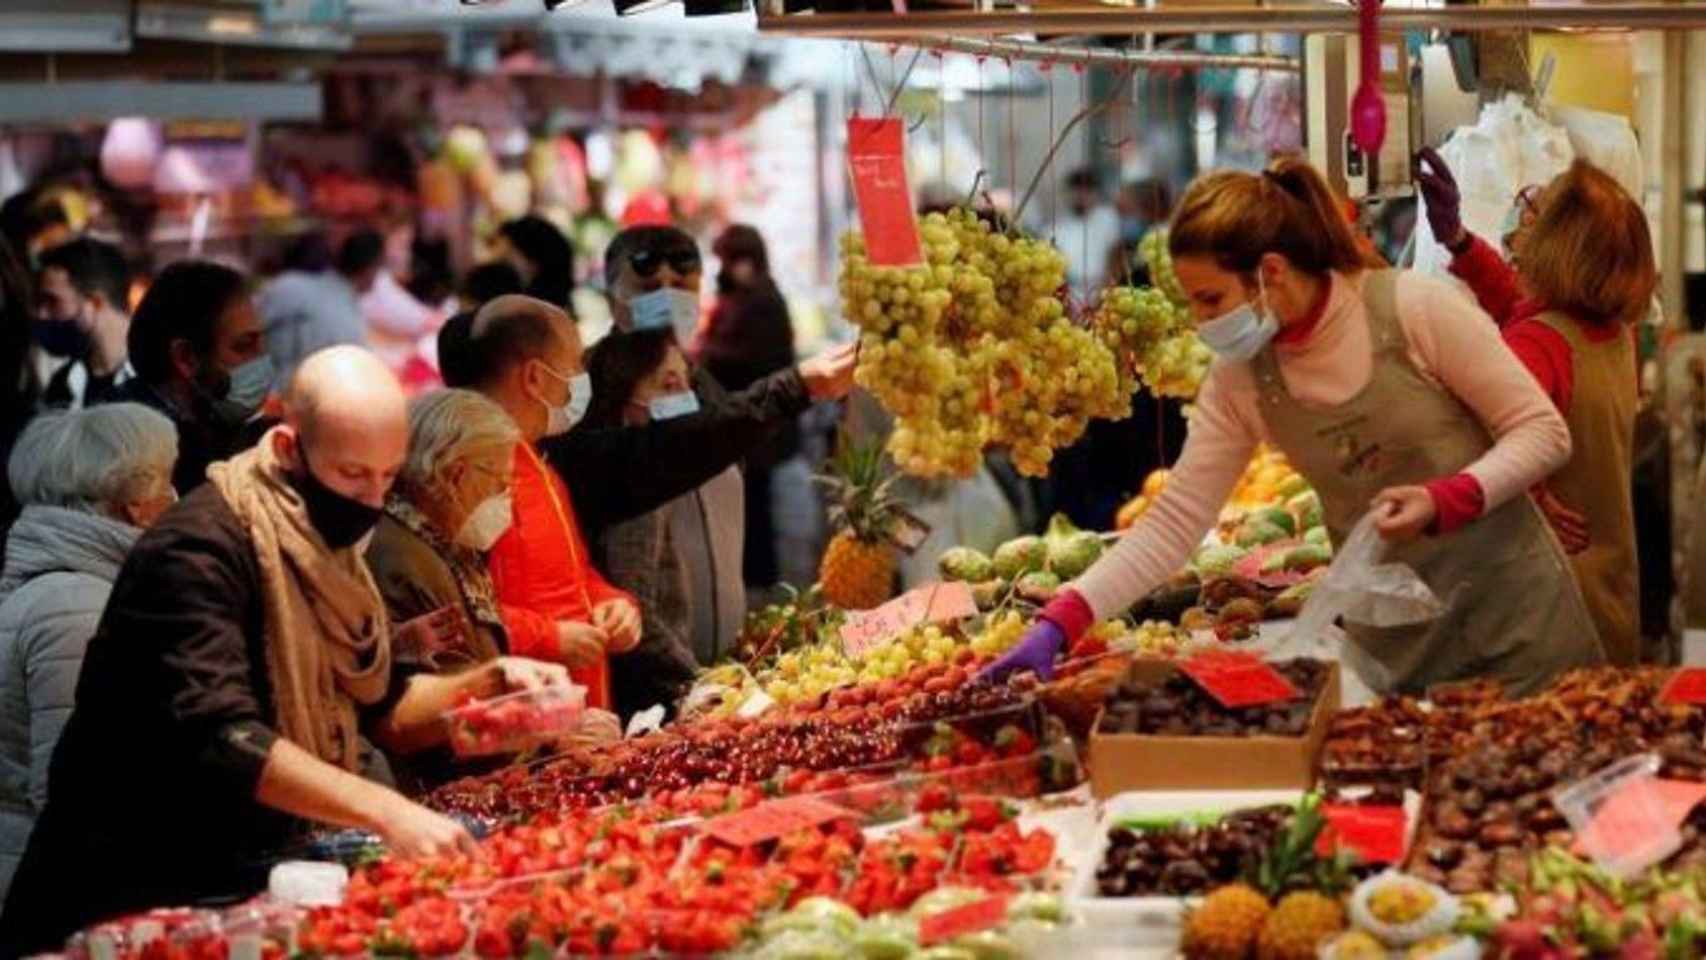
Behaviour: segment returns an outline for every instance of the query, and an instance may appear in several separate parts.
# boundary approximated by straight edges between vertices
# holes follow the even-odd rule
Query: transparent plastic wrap
[[[1339,619],[1378,628],[1391,628],[1421,623],[1437,618],[1446,608],[1429,586],[1407,564],[1383,562],[1387,545],[1375,527],[1375,516],[1371,511],[1358,520],[1288,632],[1269,655],[1270,660],[1297,657],[1326,657],[1339,659],[1376,690],[1390,687],[1390,673],[1353,644],[1343,642],[1343,634],[1332,626]]]

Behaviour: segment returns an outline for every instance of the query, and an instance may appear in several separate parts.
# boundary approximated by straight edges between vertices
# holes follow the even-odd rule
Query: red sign
[[[1267,663],[1248,653],[1231,651],[1209,651],[1192,656],[1181,664],[1181,669],[1224,707],[1233,708],[1295,700],[1301,696],[1299,691]]]
[[[734,846],[749,846],[839,819],[854,816],[851,811],[819,798],[803,796],[773,800],[743,811],[707,821],[702,827],[708,835]]]
[[[1706,668],[1681,668],[1675,672],[1660,694],[1660,704],[1706,704]]]
[[[1405,852],[1408,828],[1407,814],[1401,806],[1362,806],[1343,804],[1325,804],[1322,809],[1328,825],[1317,839],[1317,854],[1330,856],[1341,848],[1355,852],[1364,862],[1390,864],[1401,862]]]
[[[928,947],[948,940],[1000,926],[1005,922],[1008,900],[1007,895],[996,895],[961,907],[933,914],[922,918],[919,925],[919,938],[921,945]]]
[[[945,623],[976,615],[977,608],[969,586],[961,581],[923,585],[872,610],[849,613],[841,631],[844,650],[848,657],[856,659],[885,644],[898,634],[922,623]]]
[[[867,259],[874,266],[911,266],[924,262],[911,192],[908,185],[905,166],[904,129],[899,118],[854,118],[848,120],[848,163],[865,242]]]

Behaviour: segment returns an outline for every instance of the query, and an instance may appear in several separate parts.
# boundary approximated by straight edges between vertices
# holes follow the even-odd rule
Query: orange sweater
[[[555,662],[560,657],[555,622],[562,620],[591,622],[593,609],[609,600],[634,598],[610,585],[593,567],[563,480],[526,443],[516,446],[513,488],[513,524],[489,552],[488,561],[510,640],[510,654]],[[610,702],[608,664],[605,660],[593,668],[571,671],[574,680],[588,688],[588,705],[608,709]]]

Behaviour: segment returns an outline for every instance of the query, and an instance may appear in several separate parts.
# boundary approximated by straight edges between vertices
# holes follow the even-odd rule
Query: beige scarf
[[[279,733],[325,761],[355,772],[359,766],[356,704],[377,703],[389,688],[391,667],[390,628],[378,589],[358,547],[332,551],[312,527],[302,499],[275,455],[271,431],[255,447],[209,469],[208,476],[250,535],[260,570],[267,663]]]

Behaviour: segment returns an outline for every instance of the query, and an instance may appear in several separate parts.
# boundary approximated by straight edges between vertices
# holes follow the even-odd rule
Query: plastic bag
[[[1637,137],[1628,119],[1614,114],[1562,104],[1552,104],[1547,109],[1548,116],[1563,127],[1576,155],[1587,160],[1614,178],[1638,204],[1643,202],[1643,162]]]
[[[1359,671],[1370,685],[1378,689],[1388,686],[1382,670],[1368,657],[1354,657],[1354,644],[1338,649],[1341,633],[1332,627],[1337,618],[1374,627],[1396,627],[1425,622],[1438,617],[1446,609],[1426,583],[1405,563],[1382,563],[1387,545],[1376,529],[1374,513],[1369,512],[1356,524],[1302,609],[1272,657],[1336,655]]]
[[[1509,94],[1505,99],[1485,106],[1475,126],[1459,128],[1438,151],[1453,173],[1461,193],[1461,217],[1465,229],[1496,246],[1502,238],[1503,223],[1517,194],[1526,186],[1547,183],[1566,170],[1576,154],[1565,128],[1548,122],[1524,105],[1519,97]],[[1432,235],[1424,210],[1419,208],[1414,269],[1450,279],[1451,254]],[[1418,197],[1419,207],[1425,207],[1425,201]]]

